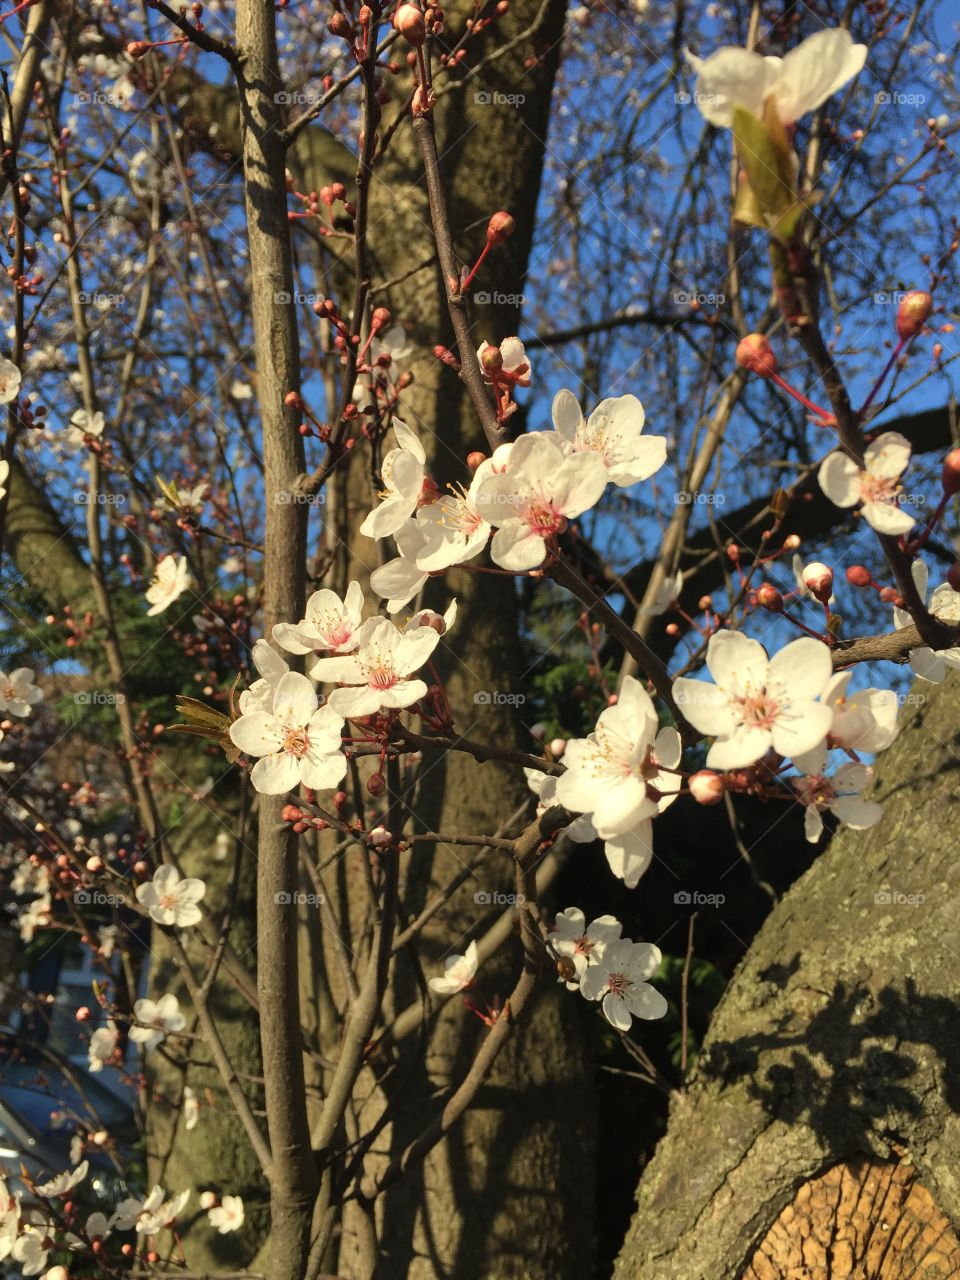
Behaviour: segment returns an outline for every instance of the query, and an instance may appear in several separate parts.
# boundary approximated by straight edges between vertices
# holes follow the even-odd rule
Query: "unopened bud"
[[[953,496],[960,492],[960,448],[956,448],[947,453],[944,459],[942,471],[942,484],[945,495]]]
[[[393,25],[414,49],[422,46],[426,37],[426,31],[424,15],[415,4],[406,3],[399,6],[394,17]]]
[[[515,220],[512,215],[504,211],[499,211],[490,218],[487,230],[487,238],[493,245],[498,245],[513,234],[515,227]]]
[[[486,343],[482,349],[479,357],[482,370],[487,376],[492,377],[501,371],[503,364],[503,358],[499,348]]]
[[[813,562],[803,568],[801,576],[804,586],[822,603],[827,603],[832,593],[833,582],[834,578],[832,570],[827,566],[819,562]]]
[[[367,780],[366,786],[369,793],[373,796],[377,797],[382,795],[386,788],[386,781],[381,773],[375,771]]]
[[[881,589],[879,593],[879,597],[882,602],[896,605],[900,597],[898,591],[893,586],[888,586]]]
[[[572,957],[566,955],[562,955],[557,958],[556,965],[559,978],[565,982],[571,982],[575,980],[576,976],[576,966]]]
[[[352,41],[354,34],[353,26],[344,13],[337,11],[333,16],[327,26],[327,30],[333,35],[346,41]]]
[[[104,864],[102,858],[96,855],[89,857],[85,865],[88,872],[97,873],[103,870]]]
[[[126,52],[133,60],[138,60],[144,56],[152,47],[151,43],[144,41],[133,41],[126,44]]]
[[[440,635],[444,635],[447,629],[445,620],[441,615],[433,611],[427,610],[421,614],[419,625],[429,627],[434,630]]]
[[[216,1205],[217,1201],[216,1195],[211,1190],[200,1192],[199,1201],[200,1208],[204,1210],[208,1210]]]
[[[461,367],[460,362],[454,354],[447,348],[441,345],[434,346],[434,357],[447,365],[459,373]]]
[[[784,539],[783,546],[785,550],[795,550],[802,544],[799,535],[791,534]]]
[[[390,310],[385,307],[376,307],[372,313],[371,318],[371,327],[373,331],[378,331],[387,327],[390,325],[392,317]]]
[[[723,779],[715,772],[708,770],[701,770],[691,776],[689,780],[689,787],[690,793],[697,803],[704,805],[712,805],[717,803],[722,799],[724,792]]]
[[[737,345],[735,358],[738,365],[761,377],[768,377],[777,371],[777,359],[767,338],[761,334],[753,333],[742,339]]]
[[[387,830],[381,825],[373,829],[369,834],[370,843],[377,847],[383,847],[390,844],[393,839],[392,833]]]
[[[921,332],[933,309],[933,299],[929,292],[916,290],[907,293],[901,300],[897,308],[896,325],[898,336],[902,339],[909,339]]]
[[[562,755],[566,747],[566,740],[562,738],[554,738],[549,744],[549,749],[554,758],[557,759]]]
[[[854,565],[847,568],[845,575],[848,583],[855,587],[864,588],[870,586],[873,580],[870,572],[865,566],[859,565]]]
[[[783,599],[781,594],[771,583],[764,583],[757,589],[756,596],[758,604],[765,609],[778,613],[783,611]]]
[[[467,455],[466,462],[472,474],[476,472],[483,462],[487,460],[487,455],[479,451],[472,451]]]

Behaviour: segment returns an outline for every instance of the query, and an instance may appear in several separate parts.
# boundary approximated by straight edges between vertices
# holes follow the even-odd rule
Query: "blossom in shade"
[[[478,968],[477,944],[472,941],[463,955],[455,954],[446,957],[444,961],[444,972],[442,976],[434,976],[429,981],[430,989],[440,995],[450,995],[469,987],[472,983]]]
[[[646,980],[655,973],[662,959],[659,949],[655,945],[620,939],[607,943],[595,963],[587,965],[580,981],[580,993],[588,1000],[601,1001],[603,1014],[611,1025],[622,1031],[629,1030],[633,1017],[651,1021],[663,1017],[668,1008],[666,999]]]
[[[705,759],[708,767],[724,770],[747,766],[759,760],[771,747],[782,756],[794,757],[823,743],[833,722],[833,708],[821,700],[833,672],[829,648],[818,640],[805,637],[789,643],[770,660],[762,644],[735,631],[722,630],[711,635],[705,661],[714,683],[679,676],[673,683],[674,698],[688,721],[704,735],[716,737]]]
[[[612,915],[601,915],[587,926],[585,915],[579,908],[571,907],[557,913],[549,938],[550,946],[556,955],[568,957],[574,965],[574,976],[565,982],[568,989],[576,991],[588,966],[599,962],[607,945],[620,939],[622,926]]]
[[[89,1169],[89,1161],[83,1161],[72,1170],[67,1171],[42,1184],[36,1185],[36,1190],[39,1195],[48,1198],[66,1195],[85,1180]]]
[[[626,487],[647,479],[663,466],[666,460],[666,438],[661,436],[643,436],[645,414],[641,401],[632,395],[603,399],[586,420],[576,397],[568,390],[560,390],[553,400],[552,415],[557,441],[572,453],[593,452],[604,462],[609,480],[616,485]]]
[[[209,1224],[221,1234],[225,1234],[238,1230],[244,1223],[244,1206],[240,1196],[224,1195],[219,1205],[210,1209],[208,1213]]]
[[[171,993],[165,993],[159,1000],[145,999],[137,1000],[134,1005],[135,1022],[130,1026],[129,1037],[132,1042],[140,1044],[147,1050],[155,1047],[161,1043],[167,1035],[182,1030],[186,1024],[186,1019],[180,1008],[177,998]]]
[[[181,596],[192,587],[193,582],[186,557],[182,555],[179,560],[173,555],[166,555],[159,560],[156,566],[154,576],[146,592],[146,599],[151,607],[147,610],[148,616],[154,616],[163,612]]]
[[[734,107],[741,106],[759,117],[763,114],[765,102],[770,99],[781,122],[789,125],[816,108],[860,72],[865,62],[867,47],[854,42],[848,30],[841,28],[826,28],[813,34],[781,58],[768,56],[735,46],[723,46],[704,60],[686,51],[687,61],[697,74],[695,101],[701,113],[710,123],[720,127],[732,127]]]
[[[16,668],[8,676],[0,672],[0,712],[22,717],[28,716],[32,708],[44,698],[43,692],[35,683],[34,671],[27,668]]]
[[[540,567],[547,553],[547,539],[554,539],[566,529],[568,520],[582,514],[599,500],[607,481],[607,469],[599,455],[591,452],[568,456],[545,432],[524,435],[513,445],[505,472],[487,474],[477,486],[473,499],[480,515],[496,529],[491,546],[492,559],[501,567],[518,572]]]
[[[151,918],[159,924],[181,928],[189,927],[198,923],[203,916],[198,904],[207,892],[205,882],[198,878],[182,878],[177,868],[170,864],[165,864],[157,868],[152,879],[137,887],[136,898],[148,911]]]
[[[378,539],[395,533],[414,512],[421,498],[425,473],[426,455],[419,438],[404,422],[395,418],[392,425],[399,445],[387,453],[381,464],[382,500],[369,514],[360,526],[360,532],[369,537]]]
[[[798,798],[805,807],[804,827],[806,839],[811,842],[819,840],[824,828],[822,813],[828,809],[844,824],[855,830],[868,829],[881,819],[883,811],[880,804],[862,798],[861,793],[872,783],[873,769],[859,763],[846,763],[840,766],[832,776],[826,777],[827,750],[822,746],[793,759],[802,776],[791,780]]]
[[[874,529],[883,534],[896,535],[907,533],[916,521],[899,505],[900,479],[910,460],[911,448],[909,441],[898,432],[884,432],[865,448],[862,468],[853,458],[840,450],[830,453],[821,463],[818,474],[820,486],[829,500],[841,508],[853,507],[860,503],[863,516]]]
[[[88,1063],[90,1072],[98,1072],[102,1070],[105,1064],[111,1060],[117,1047],[118,1037],[118,1032],[115,1024],[111,1020],[103,1027],[97,1028],[91,1035],[88,1045]]]
[[[296,672],[287,672],[277,683],[270,709],[261,704],[243,714],[230,727],[230,739],[246,755],[259,757],[250,774],[255,789],[264,794],[279,795],[296,788],[299,784],[319,790],[334,787],[346,773],[346,759],[341,749],[343,718],[329,705],[319,708],[316,690],[308,677]]]
[[[419,626],[410,631],[401,631],[391,620],[377,616],[367,620],[359,630],[357,648],[351,654],[319,658],[310,671],[314,679],[337,683],[347,687],[333,690],[327,704],[340,715],[348,718],[368,715],[382,709],[393,710],[409,706],[427,694],[427,685],[423,680],[410,678],[429,658],[440,639],[439,633],[431,626]]]
[[[363,608],[363,592],[359,583],[354,581],[349,584],[343,600],[331,589],[322,589],[312,594],[307,602],[304,618],[298,624],[282,623],[274,625],[272,634],[274,641],[288,652],[299,655],[323,650],[336,653],[349,652],[355,645]]]
[[[899,706],[896,694],[891,690],[871,688],[850,692],[849,687],[853,672],[846,671],[835,674],[828,682],[822,700],[833,709],[833,722],[830,730],[829,741],[831,745],[858,751],[874,753],[883,750],[892,743],[898,732],[897,718]]]

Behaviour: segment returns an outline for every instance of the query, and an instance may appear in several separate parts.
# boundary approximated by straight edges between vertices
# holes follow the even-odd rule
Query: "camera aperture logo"
[[[475,693],[473,700],[476,705],[493,706],[523,706],[527,700],[526,695],[497,690],[480,690]]]
[[[276,905],[305,906],[319,906],[324,905],[326,900],[324,895],[320,894],[307,893],[299,891],[281,891],[274,894],[274,901]]]
[[[676,905],[693,906],[703,906],[718,907],[723,905],[727,899],[723,893],[707,893],[697,890],[677,890],[673,896],[673,900]]]

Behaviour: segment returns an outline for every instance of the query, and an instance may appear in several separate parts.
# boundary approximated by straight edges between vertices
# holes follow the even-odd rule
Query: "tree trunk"
[[[940,1280],[960,1274],[960,1178],[956,1157],[960,1141],[960,1022],[956,1010],[960,975],[960,885],[954,820],[960,679],[953,675],[942,687],[918,683],[908,698],[899,738],[879,760],[873,795],[886,806],[881,824],[865,832],[842,830],[768,917],[715,1013],[693,1081],[672,1106],[669,1128],[639,1183],[636,1211],[615,1268],[616,1280],[754,1280],[916,1276]]]

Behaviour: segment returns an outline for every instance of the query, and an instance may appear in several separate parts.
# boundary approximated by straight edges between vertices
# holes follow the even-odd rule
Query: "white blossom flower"
[[[0,405],[10,403],[16,399],[19,393],[22,377],[20,369],[11,361],[4,357],[0,357]]]
[[[208,1213],[209,1224],[221,1234],[225,1234],[238,1230],[244,1223],[244,1206],[240,1196],[224,1195],[219,1206],[210,1209]]]
[[[852,750],[875,753],[888,747],[897,735],[898,700],[894,691],[872,688],[851,692],[847,691],[853,671],[835,673],[828,682],[822,700],[833,709],[834,716],[829,736],[829,744]]]
[[[251,651],[251,659],[260,676],[247,690],[241,692],[236,703],[241,715],[250,713],[255,710],[267,711],[271,709],[277,686],[280,680],[290,670],[289,665],[264,638],[256,640]]]
[[[442,976],[432,977],[429,981],[430,989],[441,995],[450,995],[469,987],[472,983],[478,967],[477,944],[471,941],[464,955],[455,954],[447,956],[444,961],[444,972]]]
[[[106,1025],[93,1031],[88,1046],[88,1060],[89,1070],[95,1073],[101,1071],[106,1063],[111,1060],[116,1049],[118,1038],[118,1031],[114,1021],[109,1021]]]
[[[98,439],[102,436],[105,426],[104,414],[99,411],[90,416],[85,409],[77,409],[71,417],[70,423],[60,440],[61,445],[71,453],[87,448],[89,436]]]
[[[666,999],[645,980],[655,973],[661,962],[661,953],[654,944],[636,943],[626,939],[608,942],[595,964],[587,965],[580,982],[580,991],[587,1000],[602,1000],[602,1011],[608,1022],[618,1030],[628,1031],[634,1017],[650,1021],[663,1017],[668,1008]]]
[[[72,1170],[65,1171],[47,1182],[36,1186],[37,1193],[42,1197],[51,1198],[68,1194],[85,1179],[89,1170],[89,1161],[83,1161]]]
[[[496,529],[491,546],[492,559],[501,567],[517,572],[536,568],[542,564],[547,552],[547,539],[553,539],[566,528],[568,519],[581,515],[598,501],[606,485],[607,469],[598,454],[589,452],[570,457],[543,432],[523,436],[513,444],[505,472],[486,474],[475,490],[474,501],[479,514]]]
[[[560,390],[553,400],[552,417],[557,437],[574,453],[593,452],[600,456],[606,467],[609,481],[621,487],[627,487],[647,479],[663,466],[666,460],[666,438],[661,436],[642,436],[645,419],[644,407],[636,396],[628,395],[602,400],[586,420],[576,397],[568,390]]]
[[[658,732],[658,718],[651,699],[639,681],[629,676],[624,681],[617,703],[601,712],[594,732],[585,739],[568,740],[564,754],[565,771],[559,778],[556,790],[557,801],[574,812],[589,813],[598,835],[606,841],[629,833],[644,819],[654,817],[664,796],[673,796],[679,789],[679,776],[661,771],[661,764],[674,769],[667,759],[679,762],[679,734],[672,727]]]
[[[538,798],[537,817],[541,818],[547,810],[562,803],[557,799],[558,776],[547,774],[538,769],[524,768],[524,773],[529,787]],[[588,843],[599,838],[589,814],[583,813],[563,829],[565,835],[576,843]]]
[[[34,682],[35,678],[33,670],[26,668],[16,668],[8,677],[0,671],[0,711],[20,717],[29,716],[32,707],[43,699],[44,693]]]
[[[190,1191],[186,1190],[177,1194],[168,1200],[162,1186],[155,1185],[147,1197],[143,1200],[130,1199],[122,1201],[114,1212],[111,1224],[120,1230],[128,1230],[134,1227],[139,1234],[154,1235],[170,1225],[177,1217],[189,1199]]]
[[[231,383],[229,389],[229,396],[233,399],[239,401],[243,401],[251,399],[253,394],[253,389],[249,384],[239,379],[234,379]]]
[[[360,527],[360,532],[369,537],[378,539],[395,533],[413,513],[421,499],[425,474],[426,455],[420,440],[401,419],[393,418],[393,428],[399,445],[387,453],[381,464],[381,480],[384,487],[379,505],[370,512]]]
[[[925,645],[909,652],[909,660],[911,668],[917,677],[928,682],[940,683],[944,680],[947,670],[960,668],[960,646],[941,650],[934,650]],[[947,582],[934,589],[927,604],[929,612],[943,622],[950,624],[960,624],[960,595]],[[916,558],[911,565],[912,575],[921,599],[926,601],[928,582],[928,568],[922,560]],[[902,629],[913,622],[913,617],[905,610],[894,607],[894,621],[897,629]]]
[[[199,1120],[200,1110],[199,1103],[195,1091],[189,1086],[185,1086],[183,1093],[183,1106],[184,1126],[186,1131],[192,1131],[196,1126]]]
[[[759,760],[771,747],[781,755],[792,757],[822,744],[832,725],[833,709],[821,700],[833,670],[828,646],[807,636],[789,643],[770,659],[762,645],[738,632],[722,629],[711,636],[707,649],[706,664],[715,684],[680,676],[673,683],[674,698],[688,720],[701,733],[716,738],[707,755],[706,766],[723,770],[747,766]]]
[[[588,965],[598,963],[607,945],[620,939],[622,927],[620,922],[610,915],[599,916],[587,927],[584,913],[579,908],[571,907],[557,913],[549,938],[550,946],[556,955],[568,957],[573,963],[575,972],[573,979],[564,982],[568,989],[577,990]]]
[[[46,1264],[48,1252],[43,1246],[43,1240],[47,1237],[28,1224],[25,1232],[17,1238],[12,1248],[10,1256],[18,1263],[24,1276],[38,1275],[42,1271]]]
[[[341,749],[342,716],[330,705],[319,708],[317,694],[310,680],[299,672],[287,672],[277,684],[271,709],[257,708],[242,715],[230,727],[231,741],[246,754],[260,757],[250,773],[256,791],[277,796],[293,789],[300,784],[319,790],[335,786],[346,772],[346,759]]]
[[[5,1182],[0,1178],[0,1213],[0,1262],[11,1255],[18,1234],[19,1222],[19,1215],[16,1203],[10,1196]]]
[[[368,364],[375,366],[383,359],[388,359],[392,363],[405,359],[412,353],[413,348],[402,325],[394,324],[384,332],[373,337],[371,341],[368,353]]]
[[[831,777],[825,776],[827,753],[826,748],[822,746],[794,758],[794,763],[804,776],[791,780],[799,800],[805,807],[804,826],[806,839],[814,844],[819,839],[823,831],[822,811],[829,810],[844,824],[855,830],[866,829],[876,824],[882,817],[882,806],[875,802],[862,799],[861,793],[872,781],[872,769],[862,764],[852,762],[841,765]]]
[[[21,938],[25,942],[31,941],[36,931],[49,925],[52,919],[52,903],[50,894],[46,893],[34,899],[17,917],[17,923]]]
[[[130,1027],[129,1038],[132,1042],[140,1044],[147,1050],[154,1048],[162,1042],[168,1034],[180,1031],[186,1026],[186,1019],[180,1008],[178,998],[171,993],[166,993],[156,1001],[146,998],[137,1000],[134,1005],[134,1016],[136,1020]]]
[[[683,573],[679,569],[675,574],[666,576],[658,586],[653,599],[650,604],[640,608],[640,614],[646,616],[660,616],[665,613],[680,596],[683,585]]]
[[[146,600],[151,606],[148,610],[148,616],[155,616],[164,611],[192,586],[193,582],[186,557],[182,555],[179,560],[171,553],[161,558],[156,565],[154,576],[146,592]]]
[[[501,371],[512,381],[522,386],[529,386],[530,366],[523,344],[517,336],[505,338],[498,347],[502,360]],[[490,349],[492,344],[485,341],[477,348],[477,356],[483,370],[483,357],[486,350]],[[492,380],[485,370],[483,375],[488,382]]]
[[[338,653],[349,652],[356,644],[356,634],[360,626],[363,607],[363,593],[359,582],[351,581],[342,600],[333,590],[323,589],[313,593],[307,601],[304,618],[297,624],[279,623],[274,626],[272,634],[275,642],[288,652],[300,655],[322,650]]]
[[[862,515],[872,527],[882,534],[898,535],[908,532],[916,521],[899,506],[900,478],[910,461],[911,449],[909,441],[898,432],[885,432],[868,445],[864,454],[864,469],[860,468],[856,461],[841,451],[833,451],[821,463],[818,474],[820,487],[831,502],[843,509],[862,503]]]
[[[703,116],[718,127],[732,127],[734,106],[744,107],[758,117],[762,116],[765,99],[771,98],[781,122],[788,125],[818,107],[863,69],[867,53],[866,45],[854,44],[850,32],[842,28],[827,28],[812,35],[781,58],[768,56],[734,46],[721,47],[705,60],[686,52],[686,59],[697,73],[695,100]]]
[[[198,904],[204,897],[206,890],[205,882],[198,878],[181,878],[179,871],[172,864],[165,864],[157,868],[152,879],[137,887],[136,896],[139,902],[148,909],[150,917],[159,924],[184,928],[197,924],[203,916]]]
[[[429,658],[440,639],[439,633],[430,626],[422,626],[402,633],[391,620],[377,616],[369,619],[359,629],[357,649],[352,654],[319,658],[310,671],[314,679],[351,686],[334,690],[329,696],[328,705],[340,715],[348,718],[369,715],[381,709],[398,709],[412,705],[428,692],[424,680],[410,678]]]

